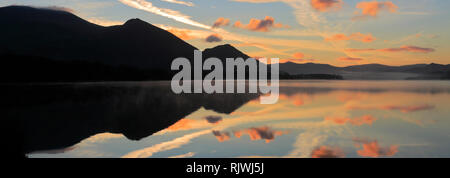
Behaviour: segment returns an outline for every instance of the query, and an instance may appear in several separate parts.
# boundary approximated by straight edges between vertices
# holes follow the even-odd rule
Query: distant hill
[[[3,37],[0,41],[0,56],[3,62],[1,74],[9,74],[7,78],[1,76],[0,81],[21,81],[84,81],[113,80],[169,80],[175,72],[170,70],[172,60],[179,57],[185,57],[192,61],[195,47],[164,30],[138,19],[132,19],[121,25],[105,27],[90,23],[69,12],[20,6],[9,6],[0,8],[0,33]],[[204,51],[204,60],[208,57],[217,57],[221,59],[241,57],[247,59],[246,55],[230,45],[222,45]],[[28,75],[33,72],[36,75]]]
[[[215,57],[221,59],[224,63],[226,59],[227,58],[234,58],[241,57],[244,59],[250,58],[249,57],[249,56],[243,53],[232,46],[228,44],[224,44],[226,45],[220,45],[213,48],[209,48],[204,50],[203,53],[203,58]]]
[[[345,67],[338,67],[326,64],[320,64],[312,63],[300,64],[288,62],[286,63],[280,64],[280,70],[288,73],[292,75],[309,74],[321,74],[338,75],[342,75],[344,79],[446,79],[450,70],[450,65],[433,64],[419,64],[399,66],[390,66],[379,64],[373,64],[357,65]]]

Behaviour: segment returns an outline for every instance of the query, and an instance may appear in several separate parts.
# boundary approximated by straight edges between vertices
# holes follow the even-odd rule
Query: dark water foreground
[[[185,116],[203,107],[221,113],[230,113],[252,99],[256,98],[257,94],[217,94],[213,95],[203,94],[175,94],[171,91],[169,82],[144,82],[140,83],[104,83],[64,84],[10,85],[1,87],[2,98],[0,106],[2,110],[2,120],[6,121],[5,126],[11,131],[8,138],[11,142],[11,148],[21,150],[22,154],[42,150],[65,149],[93,135],[106,132],[123,134],[127,138],[131,140],[139,140],[170,126]]]
[[[1,109],[4,135],[11,156],[46,157],[450,157],[450,107],[450,83],[445,81],[280,81],[280,95],[278,103],[270,105],[261,105],[257,94],[189,94],[177,95],[170,91],[170,82],[124,82],[22,85],[1,85]]]

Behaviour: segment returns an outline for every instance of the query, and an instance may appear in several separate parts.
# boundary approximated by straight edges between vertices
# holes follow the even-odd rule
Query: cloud
[[[387,110],[395,110],[400,111],[404,113],[416,112],[421,111],[434,109],[435,107],[436,106],[425,104],[421,104],[423,105],[412,105],[408,106],[400,105],[394,105],[376,106],[348,106],[347,109],[356,110],[368,110],[372,109]]]
[[[174,0],[161,0],[163,1],[171,3],[179,4],[189,6],[191,7],[195,5],[191,2],[189,2]]]
[[[345,49],[345,51],[350,52],[366,52],[377,51],[377,49],[371,48],[360,49],[348,48],[350,49]]]
[[[425,48],[414,46],[403,46],[399,48],[391,48],[381,49],[378,51],[387,52],[409,52],[426,53],[432,52],[435,50],[431,48]]]
[[[209,35],[208,37],[206,37],[205,41],[208,42],[220,42],[224,39],[218,34],[213,34]]]
[[[296,59],[303,59],[304,55],[304,54],[300,52],[297,52],[293,54],[293,57]]]
[[[428,53],[433,52],[436,50],[432,48],[426,48],[415,46],[402,46],[398,48],[393,48],[375,49],[371,48],[363,49],[345,49],[345,51],[352,52],[369,52],[373,51],[384,52],[407,52],[424,53]]]
[[[186,119],[185,118],[181,119],[174,124],[168,127],[167,130],[175,131],[177,130],[181,130],[190,129],[195,121],[190,119]]]
[[[313,62],[317,61],[315,60],[317,59],[281,59],[280,58],[279,63],[288,63],[286,62],[298,63]]]
[[[373,1],[369,2],[359,2],[355,7],[362,10],[360,12],[358,11],[359,16],[352,18],[355,20],[364,19],[362,18],[371,17],[375,17],[382,11],[387,11],[392,13],[396,12],[398,8],[395,4],[390,1],[380,2],[376,1]]]
[[[72,146],[60,149],[45,150],[35,151],[31,153],[33,154],[59,154],[68,152],[73,150],[77,148],[77,145],[73,145],[75,146]]]
[[[323,12],[327,11],[340,9],[342,4],[342,0],[311,0],[311,6],[318,11]]]
[[[416,112],[418,111],[429,110],[434,109],[434,106],[430,105],[426,105],[408,106],[401,106],[389,105],[387,106],[383,106],[382,109],[391,110],[398,110],[404,113]]]
[[[113,139],[124,138],[123,134],[119,134],[111,133],[105,132],[107,133],[102,133],[91,136],[88,138],[82,141],[82,142],[87,143],[85,142],[95,143],[104,142],[108,140]]]
[[[385,147],[380,147],[377,141],[377,140],[370,141],[365,139],[355,138],[352,140],[355,142],[355,146],[358,148],[360,148],[362,144],[362,149],[357,151],[358,155],[366,157],[374,157],[387,156],[391,156],[395,155],[398,151],[398,146],[394,145],[389,146]]]
[[[121,25],[124,23],[120,21],[104,20],[106,19],[96,18],[90,18],[86,20],[90,21],[89,22],[99,25],[104,26],[108,26]]]
[[[350,35],[340,34],[336,34],[330,37],[326,38],[325,37],[325,41],[348,41],[350,40],[363,42],[368,43],[372,42],[376,40],[377,39],[370,34],[370,33],[366,35],[358,32],[359,33],[354,33]]]
[[[195,21],[190,19],[190,17],[181,13],[180,12],[169,9],[161,8],[155,6],[151,3],[144,0],[118,0],[121,2],[131,7],[132,7],[152,13],[172,19],[179,22],[206,29],[210,29],[211,27]]]
[[[259,140],[263,139],[268,143],[273,140],[274,140],[276,136],[280,136],[286,133],[287,132],[280,131],[276,131],[272,130],[268,127],[266,126],[262,126],[264,127],[255,128],[251,128],[234,132],[235,137],[239,138],[244,134],[248,134],[251,140]]]
[[[246,29],[251,31],[266,32],[270,31],[271,28],[280,28],[287,27],[287,26],[280,23],[275,23],[275,21],[273,17],[267,16],[265,18],[261,20],[252,18],[249,23],[245,25],[240,22],[241,21],[236,21],[234,25],[233,26],[237,28],[241,28]]]
[[[217,28],[222,26],[226,26],[229,25],[230,20],[226,18],[220,17],[214,22],[214,23],[212,27],[213,28]]]
[[[211,132],[211,130],[205,130],[201,131],[185,135],[181,137],[179,137],[170,141],[164,142],[145,148],[128,153],[121,157],[126,158],[143,158],[150,157],[155,153],[166,151],[178,148],[184,145],[189,143],[190,141],[191,140],[198,137]]]
[[[326,19],[321,16],[320,15],[317,9],[316,11],[312,5],[311,6],[312,3],[307,0],[232,0],[235,1],[241,2],[256,3],[266,3],[281,2],[285,3],[294,9],[294,14],[296,17],[298,23],[306,27],[312,27],[322,23],[323,24],[327,24]]]
[[[218,124],[219,122],[223,120],[224,119],[220,116],[206,116],[205,119],[208,123],[214,124]]]
[[[370,115],[364,115],[364,116],[352,118],[342,117],[327,117],[326,116],[325,121],[329,121],[342,125],[347,124],[347,123],[352,125],[359,126],[366,124],[368,125],[372,125],[374,121],[378,120],[377,119]]]
[[[203,39],[210,35],[212,33],[208,30],[195,30],[191,29],[179,28],[171,26],[159,24],[154,24],[154,25],[167,31],[173,34],[179,38],[185,40],[199,39],[203,38]]]
[[[58,11],[62,11],[72,13],[72,14],[75,13],[75,10],[74,10],[70,8],[58,6],[47,6],[45,7],[38,7],[41,9],[45,9]]]
[[[189,158],[194,156],[195,154],[195,152],[189,152],[184,154],[172,156],[168,157],[170,158]]]
[[[256,3],[263,3],[276,2],[283,1],[281,0],[232,0],[234,1],[241,2]]]
[[[313,59],[304,59],[305,55],[304,54],[300,52],[295,52],[297,53],[292,54],[292,58],[285,59],[281,59],[280,58],[279,63],[285,63],[289,62],[296,63],[313,62],[317,60]]]
[[[336,60],[343,61],[350,61],[352,62],[357,61],[361,61],[365,59],[360,58],[346,57],[341,57]]]
[[[345,155],[342,150],[338,147],[320,146],[312,151],[311,156],[313,158],[340,158],[345,156]]]
[[[183,40],[189,40],[194,38],[188,34],[191,32],[188,30],[181,30],[173,28],[171,29],[166,30],[179,38]]]
[[[270,107],[266,107],[262,109],[255,111],[235,111],[229,115],[251,116],[259,116],[271,113],[272,112],[282,108],[284,106],[278,105],[277,105]],[[258,99],[258,103],[259,105],[259,101]]]
[[[212,134],[215,136],[219,142],[223,142],[229,140],[230,138],[230,134],[227,132],[222,132],[214,130],[213,129]]]

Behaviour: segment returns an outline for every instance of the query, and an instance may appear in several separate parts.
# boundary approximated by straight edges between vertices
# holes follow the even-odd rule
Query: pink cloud
[[[347,123],[353,125],[360,126],[365,124],[370,125],[372,125],[374,121],[378,120],[377,119],[370,115],[364,115],[364,116],[352,118],[342,117],[326,117],[325,119],[326,121],[330,121],[340,125],[347,124]]]
[[[405,52],[424,53],[428,53],[433,52],[436,50],[432,48],[426,48],[415,46],[405,46],[407,45],[397,48],[393,48],[375,49],[371,48],[365,49],[346,49],[346,51],[351,52],[369,52],[373,51],[384,52]]]
[[[348,41],[350,40],[363,42],[368,43],[372,42],[376,40],[376,38],[371,35],[373,34],[367,34],[367,35],[357,32],[359,33],[354,33],[350,35],[341,34],[337,34],[327,38],[325,38],[325,41]]]
[[[340,9],[342,4],[342,0],[311,0],[311,6],[318,11],[322,12],[329,11],[333,9],[335,10]]]
[[[361,9],[361,12],[360,12],[362,16],[370,16],[375,17],[382,11],[387,11],[393,13],[394,11],[395,13],[398,8],[398,6],[397,6],[393,3],[391,1],[379,2],[375,0],[376,1],[366,2],[361,2],[356,5],[356,8]]]
[[[338,147],[337,147],[322,146],[317,148],[312,151],[311,156],[313,158],[340,158],[345,156],[345,155],[342,150]]]
[[[251,140],[259,140],[263,139],[268,143],[273,140],[274,140],[276,136],[280,136],[286,133],[287,132],[279,131],[275,131],[266,126],[262,127],[254,128],[251,128],[234,132],[235,137],[240,138],[243,134],[247,134],[249,135]]]
[[[216,130],[212,131],[212,133],[216,138],[219,142],[223,142],[226,141],[230,139],[230,136],[228,132],[226,132],[214,131]]]
[[[280,23],[275,23],[275,21],[273,17],[267,16],[265,18],[261,20],[252,18],[248,24],[243,24],[239,21],[236,21],[234,25],[233,26],[237,28],[241,28],[246,29],[251,31],[266,32],[270,31],[271,28],[285,28],[289,27]]]
[[[377,140],[370,141],[365,139],[354,138],[353,141],[354,141],[357,148],[361,148],[362,145],[362,149],[357,151],[358,155],[366,157],[374,157],[387,156],[391,156],[395,155],[398,151],[398,146],[394,145],[389,146],[385,147],[382,147],[379,145]]]
[[[229,25],[230,20],[222,17],[219,17],[214,23],[212,27],[213,28],[217,28],[222,26],[226,26]]]

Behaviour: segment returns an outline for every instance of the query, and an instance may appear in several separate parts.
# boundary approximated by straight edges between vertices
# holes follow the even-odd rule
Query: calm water
[[[280,86],[280,98],[278,104],[268,105],[259,104],[259,95],[237,94],[205,95],[174,95],[170,90],[170,83],[164,82],[75,84],[34,86],[17,88],[11,87],[6,89],[9,102],[7,106],[9,117],[20,120],[25,133],[24,138],[24,150],[30,158],[41,157],[450,157],[450,82],[446,81],[281,81]]]

